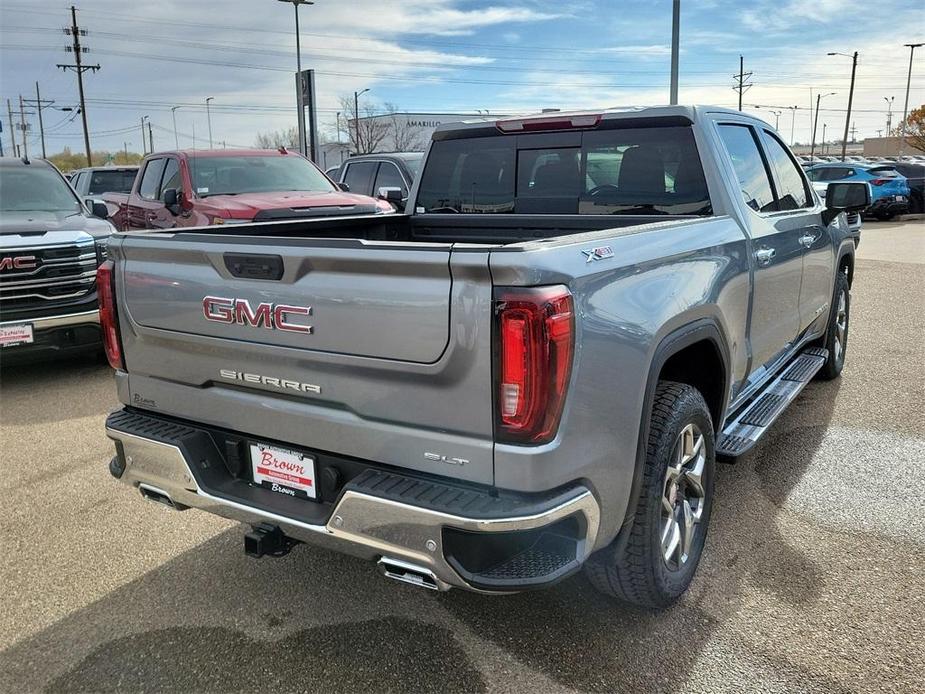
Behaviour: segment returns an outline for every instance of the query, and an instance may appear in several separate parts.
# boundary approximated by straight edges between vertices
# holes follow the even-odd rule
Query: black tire
[[[833,380],[840,376],[844,366],[850,326],[850,308],[851,300],[847,274],[843,271],[839,271],[836,278],[831,312],[829,322],[827,326],[823,346],[830,352],[825,365],[820,370],[816,376],[821,380]],[[844,314],[843,331],[839,330],[841,318],[841,300],[844,296]]]
[[[642,481],[631,526],[609,546],[591,556],[584,567],[590,581],[600,592],[639,606],[655,608],[667,607],[677,600],[690,585],[703,551],[712,506],[715,460],[714,437],[710,412],[700,392],[689,385],[662,380],[657,387],[652,408]],[[703,461],[701,479],[702,505],[686,558],[673,563],[665,557],[662,544],[662,531],[669,519],[662,516],[667,512],[662,500],[668,501],[668,469],[670,464],[677,461],[676,453],[680,438],[690,425],[694,426],[702,438]]]

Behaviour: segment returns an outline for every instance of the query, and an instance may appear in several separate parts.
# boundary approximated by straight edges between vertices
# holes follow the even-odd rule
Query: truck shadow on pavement
[[[90,354],[31,364],[0,364],[0,393],[2,397],[2,420],[4,424],[25,425],[66,420],[108,413],[118,406],[111,368],[94,354]],[[46,407],[49,402],[61,403],[59,407]]]
[[[775,523],[781,504],[805,472],[828,427],[839,384],[812,384],[769,434],[752,458],[718,471],[716,503],[706,557],[691,591],[673,608],[658,613],[629,608],[596,593],[581,575],[547,591],[492,598],[459,591],[436,595],[381,579],[368,563],[314,548],[300,547],[284,559],[255,561],[242,556],[240,527],[225,531],[0,653],[0,689],[63,691],[321,691],[325,692],[388,691],[440,692],[530,689],[509,661],[561,685],[585,691],[681,691],[719,626],[747,611],[747,592],[751,583],[787,602],[810,608],[822,580],[821,570],[788,543]],[[746,642],[747,655],[794,685],[812,680],[815,689],[841,689],[825,672],[806,673],[782,656]],[[140,549],[113,541],[113,562]]]
[[[818,597],[823,577],[820,568],[790,545],[775,523],[781,504],[804,473],[821,443],[832,416],[839,382],[811,384],[772,430],[754,454],[734,466],[718,466],[716,497],[706,554],[690,591],[673,608],[660,612],[632,609],[598,594],[583,577],[576,577],[553,590],[499,598],[487,604],[482,596],[455,591],[440,597],[441,603],[471,630],[562,685],[585,691],[684,691],[687,674],[702,655],[701,649],[720,624],[744,609],[746,584],[752,583],[792,604],[811,605]],[[797,665],[784,662],[779,654],[752,652],[751,656],[796,683],[807,681]],[[823,674],[815,671],[811,678],[817,686],[842,689]]]

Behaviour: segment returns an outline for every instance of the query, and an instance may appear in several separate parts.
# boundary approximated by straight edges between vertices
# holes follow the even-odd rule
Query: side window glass
[[[406,186],[398,169],[394,164],[387,162],[382,162],[379,167],[373,191],[376,195],[381,187],[392,187],[401,189],[403,198],[408,192]]]
[[[742,194],[747,204],[756,211],[769,212],[777,209],[770,180],[751,127],[746,126],[725,124],[719,126],[720,134],[734,167]]]
[[[350,192],[367,195],[372,194],[372,180],[379,162],[362,161],[347,164],[346,172],[344,177],[344,181],[350,188]]]
[[[139,188],[139,195],[143,198],[149,200],[157,200],[159,193],[159,186],[165,165],[165,158],[151,160],[146,164],[144,172]]]
[[[163,202],[164,196],[164,192],[169,189],[177,189],[179,192],[182,188],[180,180],[180,170],[178,160],[174,158],[168,158],[165,166],[163,176],[163,181],[160,190],[159,197]]]
[[[765,147],[771,166],[775,174],[778,185],[779,209],[784,210],[794,210],[809,206],[811,198],[808,193],[803,177],[798,167],[785,147],[772,133],[765,131],[764,135]]]

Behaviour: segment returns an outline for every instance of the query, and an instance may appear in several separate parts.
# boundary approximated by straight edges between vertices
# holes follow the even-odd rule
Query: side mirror
[[[403,199],[402,189],[398,187],[380,187],[377,192],[377,197],[390,203],[396,205],[400,205]]]
[[[163,201],[167,210],[172,214],[177,216],[180,212],[180,194],[177,189],[170,188],[164,191],[163,196]]]
[[[339,182],[336,184],[341,191],[346,192],[350,192],[350,187],[347,183],[343,182]]]
[[[871,205],[871,193],[867,182],[837,182],[828,184],[826,191],[825,198],[826,213],[823,220],[828,224],[841,212],[860,212]]]
[[[92,203],[90,205],[91,212],[93,216],[101,219],[108,220],[109,214],[108,206],[104,202],[98,201],[87,201]]]

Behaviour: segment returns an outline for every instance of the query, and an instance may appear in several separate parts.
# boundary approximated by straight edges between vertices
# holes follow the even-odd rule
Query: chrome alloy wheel
[[[697,527],[702,517],[706,501],[703,477],[706,460],[704,438],[699,428],[694,424],[688,424],[681,432],[675,445],[665,477],[661,513],[661,546],[663,558],[670,569],[680,570],[687,561],[693,549]]]
[[[846,292],[842,291],[839,295],[836,317],[834,348],[834,359],[836,364],[840,363],[843,357],[846,343],[848,324],[847,299]]]

